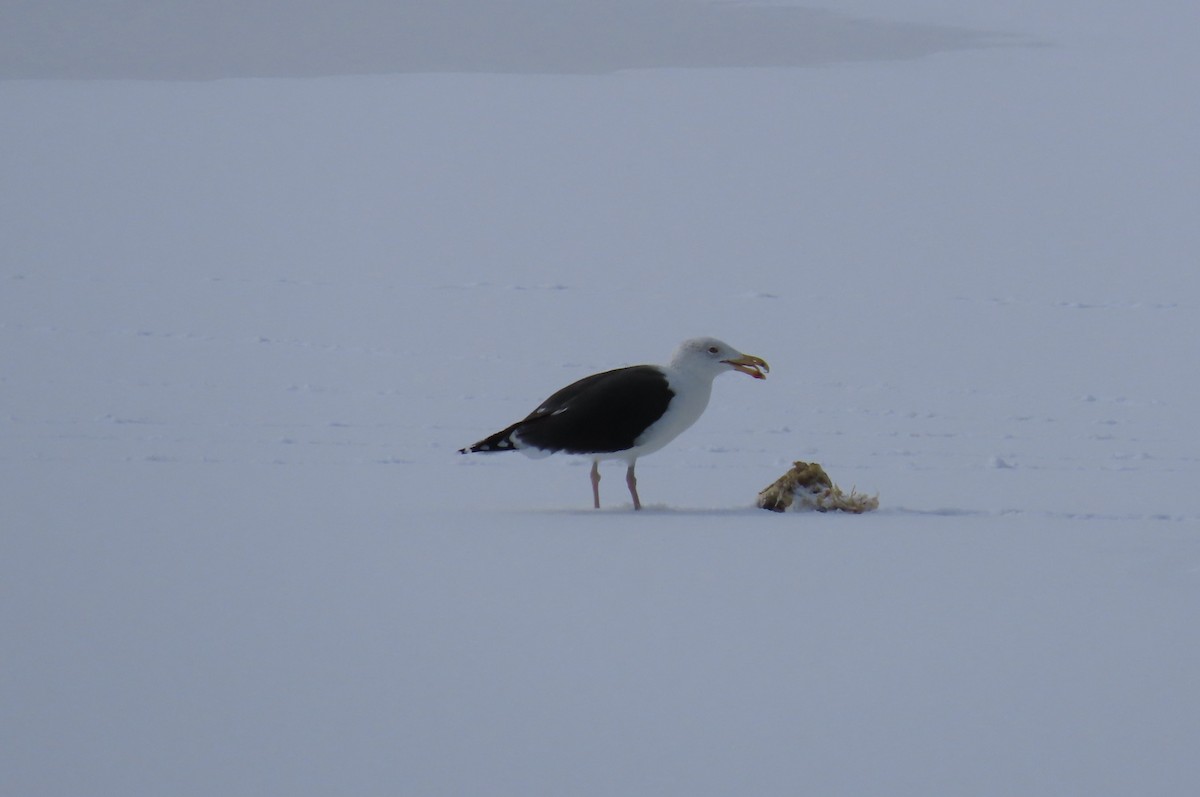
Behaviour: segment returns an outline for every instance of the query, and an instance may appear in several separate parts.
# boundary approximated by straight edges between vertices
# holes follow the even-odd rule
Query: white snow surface
[[[56,80],[53,24],[22,18],[48,9],[119,46],[145,4],[113,3],[106,17],[57,0],[3,6],[31,54],[0,69],[0,537],[0,793],[25,797],[93,795],[968,795],[1184,797],[1200,789],[1200,145],[1195,2],[864,0],[827,3],[821,59],[755,62],[760,26],[731,27],[732,49],[700,35],[670,53],[644,41],[636,58],[584,23],[597,4],[513,3],[512,30],[535,31],[542,13],[578,39],[521,69],[496,52],[479,62],[426,60],[377,74],[235,65],[216,39],[196,51],[219,80],[183,81],[154,54],[121,80],[115,55]],[[638,468],[645,512],[633,513],[617,465],[604,469],[603,510],[591,511],[586,461],[457,455],[455,450],[521,417],[557,388],[597,369],[664,360],[682,338],[712,334],[771,362],[768,380],[723,376],[701,421]],[[752,500],[796,458],[820,462],[840,485],[880,494],[881,510],[863,516],[764,513]],[[612,4],[657,31],[702,3]],[[417,3],[448,52],[469,52],[432,4]],[[283,5],[212,3],[229,19]],[[462,15],[494,6],[450,3]]]

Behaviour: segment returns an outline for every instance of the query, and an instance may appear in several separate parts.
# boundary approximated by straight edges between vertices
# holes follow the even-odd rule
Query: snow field
[[[0,148],[0,621],[6,641],[0,679],[0,791],[20,795],[590,794],[1189,795],[1200,785],[1197,624],[1200,600],[1197,278],[1200,117],[1188,91],[1196,71],[1191,4],[1081,5],[1061,0],[1031,10],[907,0],[902,9],[863,0],[838,10],[1015,35],[998,46],[803,69],[663,69],[585,74],[417,74],[183,82],[2,80],[6,147]],[[595,370],[666,358],[681,338],[711,333],[772,363],[767,381],[721,377],[701,422],[637,469],[646,512],[632,513],[618,467],[604,468],[601,512],[590,511],[586,462],[455,455],[456,449],[522,416],[558,387]],[[840,485],[881,494],[881,510],[864,516],[775,515],[750,508],[756,493],[800,458],[820,462]]]

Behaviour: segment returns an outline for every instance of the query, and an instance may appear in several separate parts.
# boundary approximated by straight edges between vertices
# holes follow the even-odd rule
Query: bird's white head
[[[724,342],[713,338],[704,337],[685,340],[676,350],[671,361],[671,366],[676,369],[706,376],[710,379],[727,370],[736,370],[758,379],[765,379],[769,366],[762,358],[742,353]]]

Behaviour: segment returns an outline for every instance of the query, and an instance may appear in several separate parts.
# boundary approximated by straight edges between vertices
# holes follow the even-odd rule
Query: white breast
[[[712,379],[670,369],[664,368],[668,378],[668,383],[674,395],[663,416],[639,436],[634,447],[613,456],[631,461],[640,456],[659,450],[696,422],[706,409],[711,395]]]

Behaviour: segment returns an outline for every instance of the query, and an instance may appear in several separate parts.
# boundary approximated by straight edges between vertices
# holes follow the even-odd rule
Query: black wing
[[[662,416],[674,395],[663,372],[654,366],[631,366],[588,376],[556,392],[513,428],[522,443],[553,452],[562,451],[575,454],[616,452],[631,448],[642,433]]]

